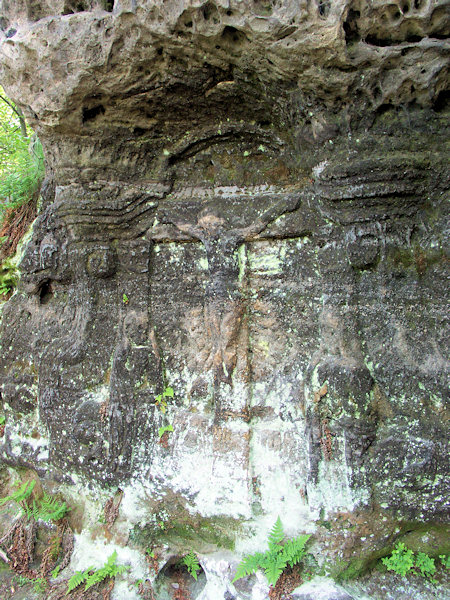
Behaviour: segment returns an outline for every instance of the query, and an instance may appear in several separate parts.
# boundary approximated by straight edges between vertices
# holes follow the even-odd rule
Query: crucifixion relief
[[[200,202],[188,211],[182,203],[164,203],[157,214],[158,221],[163,226],[172,226],[173,242],[182,235],[186,241],[200,241],[205,248],[208,266],[209,281],[206,287],[204,313],[205,329],[211,344],[211,352],[204,369],[212,369],[214,380],[214,399],[216,418],[226,409],[226,390],[232,387],[232,380],[238,360],[238,344],[245,308],[241,269],[238,252],[239,247],[243,244],[257,239],[268,226],[284,214],[295,211],[301,203],[300,193],[285,194],[281,195],[267,195],[256,199],[239,198],[239,202],[230,203],[231,207],[227,211],[226,200],[222,197],[214,197],[206,202]],[[149,235],[153,240],[172,241],[166,229],[162,232],[157,225]]]

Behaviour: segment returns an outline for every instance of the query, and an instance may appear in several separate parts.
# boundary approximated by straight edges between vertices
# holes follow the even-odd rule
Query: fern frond
[[[287,564],[289,564],[292,568],[295,564],[299,563],[305,554],[305,548],[306,544],[311,536],[307,534],[305,534],[293,539],[289,540],[284,544],[283,549],[283,556]]]
[[[271,552],[277,549],[284,538],[284,531],[282,523],[280,517],[278,517],[269,535],[268,540],[269,549]]]
[[[84,571],[78,571],[69,579],[68,584],[68,588],[66,594],[67,595],[73,590],[83,583],[88,577],[90,572],[93,568],[92,566]]]
[[[269,583],[270,584],[275,586],[286,565],[286,562],[281,554],[277,555],[271,555],[272,560],[268,560],[264,569],[265,574]]]
[[[194,552],[192,550],[190,553],[183,557],[182,562],[187,568],[192,577],[197,581],[197,574],[201,568],[199,564],[198,559]]]
[[[114,568],[116,569],[114,576],[120,574],[121,574],[129,570],[130,568],[130,566],[126,565],[118,565]]]
[[[85,591],[92,587],[98,583],[99,583],[110,576],[109,573],[105,572],[104,568],[101,569],[97,571],[96,571],[88,576],[86,579]]]
[[[280,576],[288,564],[292,567],[296,564],[301,561],[305,553],[305,546],[311,536],[307,534],[299,536],[282,544],[284,537],[284,532],[282,523],[280,517],[278,517],[269,535],[268,542],[269,550],[264,553],[257,553],[245,556],[238,566],[233,583],[239,579],[253,573],[260,568],[263,569],[270,585],[275,586]]]
[[[7,503],[11,501],[15,501],[16,503],[20,503],[26,500],[31,494],[35,486],[36,482],[35,480],[31,481],[28,481],[24,483],[14,492],[9,496],[0,499],[0,507]]]
[[[89,573],[89,571],[93,571],[93,568],[88,569],[86,573],[86,580],[85,591],[97,584],[108,578],[113,578],[117,575],[126,571],[131,567],[123,565],[117,565],[115,564],[117,557],[117,553],[115,550],[108,558],[104,566],[99,569],[94,571],[93,573]]]
[[[234,582],[241,578],[252,574],[256,572],[258,568],[260,568],[261,564],[264,559],[264,553],[254,553],[256,554],[244,556],[243,560],[239,564],[234,578],[232,582]]]
[[[65,502],[61,502],[56,498],[48,495],[44,492],[42,500],[40,501],[39,514],[39,518],[47,522],[52,520],[57,521],[61,519],[67,512],[67,506]]]
[[[108,558],[104,566],[105,567],[114,567],[117,557],[117,552],[115,549],[113,552]]]

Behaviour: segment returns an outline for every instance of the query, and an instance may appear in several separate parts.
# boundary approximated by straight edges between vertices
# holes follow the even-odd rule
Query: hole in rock
[[[80,1],[76,2],[73,1],[69,1],[64,3],[62,15],[67,15],[82,12],[87,10],[87,6],[86,6],[85,2]]]
[[[114,8],[114,0],[104,0],[103,3],[104,10],[109,11],[107,12],[112,12]]]
[[[438,95],[432,107],[434,111],[439,112],[443,111],[448,107],[450,95],[450,91],[448,90],[442,90]]]
[[[380,98],[382,95],[382,91],[380,87],[378,86],[376,86],[373,91],[373,97],[376,99]]]
[[[318,5],[318,11],[320,16],[325,18],[328,16],[330,9],[330,4],[331,4],[329,0],[321,0]]]
[[[420,42],[423,38],[422,36],[418,35],[409,35],[408,37],[407,35],[406,41],[410,43],[416,43]]]
[[[96,117],[105,113],[105,108],[101,105],[99,105],[92,108],[83,108],[82,117],[82,122],[85,123],[89,121],[94,120]]]
[[[387,8],[387,12],[389,17],[391,21],[395,21],[399,20],[402,16],[402,14],[399,9],[398,6],[394,5],[389,5]]]
[[[402,10],[403,14],[407,14],[408,13],[410,8],[409,4],[405,3],[402,7]]]
[[[360,39],[357,22],[360,16],[360,12],[351,9],[348,14],[347,19],[343,25],[345,36],[346,45],[350,45],[351,43],[358,42]]]
[[[200,596],[206,584],[206,575],[201,567],[197,574],[197,581],[192,577],[187,568],[182,562],[183,555],[171,557],[160,571],[156,579],[154,586],[156,597],[160,600],[171,600],[174,598],[188,598],[191,600],[197,600]]]
[[[390,104],[386,103],[382,103],[376,110],[376,115],[379,116],[380,116],[393,109],[394,107]]]
[[[230,44],[239,45],[246,41],[247,39],[244,33],[231,26],[225,26],[222,33],[221,39],[225,42]]]
[[[395,46],[405,41],[408,43],[417,43],[421,41],[423,37],[419,35],[410,34],[405,37],[404,40],[398,39],[389,39],[379,38],[375,35],[370,34],[365,37],[365,42],[370,45],[381,47]]]
[[[422,5],[422,0],[414,0],[414,8],[416,9],[420,9]]]
[[[446,40],[450,37],[448,35],[444,34],[434,33],[431,37],[430,35],[430,39],[445,40]]]
[[[39,301],[41,305],[45,305],[46,304],[50,301],[53,296],[53,291],[52,287],[51,280],[46,280],[41,283],[38,291],[39,295]]]
[[[157,54],[157,55],[161,56],[163,53],[163,48],[158,48],[156,52]]]

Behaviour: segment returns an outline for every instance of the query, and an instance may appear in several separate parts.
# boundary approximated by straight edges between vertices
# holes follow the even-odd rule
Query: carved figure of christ
[[[282,195],[282,197],[266,196],[258,198],[258,204],[266,206],[255,219],[251,212],[242,218],[253,221],[241,227],[234,227],[230,225],[224,210],[212,200],[197,214],[195,223],[190,222],[184,213],[177,214],[176,208],[165,207],[158,217],[161,223],[175,226],[180,231],[194,239],[202,242],[205,248],[208,262],[209,282],[206,290],[205,307],[205,324],[207,334],[210,338],[212,351],[205,368],[213,368],[215,384],[226,383],[232,385],[232,376],[237,364],[239,335],[244,311],[244,302],[239,274],[238,248],[241,244],[255,239],[272,223],[284,214],[295,211],[301,203],[300,193]]]

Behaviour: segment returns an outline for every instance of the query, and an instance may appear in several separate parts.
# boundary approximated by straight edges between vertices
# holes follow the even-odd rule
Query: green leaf
[[[73,590],[83,583],[87,579],[89,575],[89,570],[90,572],[93,568],[92,566],[84,571],[78,571],[69,579],[68,584],[68,588],[66,594],[67,595]]]
[[[0,425],[1,425],[5,424],[6,420],[5,416],[0,416]]]
[[[58,577],[60,569],[61,569],[61,565],[57,565],[51,572],[51,576],[54,580],[55,579]]]
[[[304,556],[306,552],[305,547],[307,543],[311,536],[307,534],[298,537],[287,541],[283,547],[283,554],[287,564],[292,567],[300,562]]]
[[[259,569],[264,558],[264,553],[254,553],[256,554],[244,556],[243,560],[239,564],[237,568],[235,576],[232,582],[254,573]]]
[[[382,563],[386,566],[387,569],[395,572],[403,576],[405,576],[412,568],[414,566],[413,553],[409,548],[408,550],[403,542],[399,542],[392,552],[391,556],[382,559]]]
[[[267,561],[266,568],[265,566],[264,571],[268,580],[269,584],[275,585],[278,579],[286,566],[286,562],[281,555],[273,556],[273,560]]]
[[[174,396],[174,391],[172,387],[166,387],[163,393],[164,396],[167,397],[173,398]]]
[[[174,430],[172,425],[169,425],[158,428],[158,432],[159,438],[160,438],[167,432],[173,432]]]
[[[40,519],[46,522],[57,521],[63,518],[68,511],[67,506],[65,502],[60,502],[57,498],[47,495],[44,491],[43,497],[40,501],[38,506],[34,509],[34,516],[36,520]],[[34,508],[36,506],[33,501]]]
[[[28,498],[31,494],[35,486],[36,482],[35,480],[31,481],[28,481],[24,483],[14,492],[9,496],[0,499],[0,507],[9,502],[13,501],[19,504]]]
[[[435,562],[434,559],[429,556],[425,553],[419,552],[415,559],[415,567],[419,569],[422,576],[425,577],[429,577],[429,578],[433,576],[436,570]]]
[[[285,544],[281,544],[284,537],[284,532],[281,520],[278,516],[278,518],[269,534],[268,540],[269,550],[264,553],[257,553],[245,556],[238,566],[233,582],[241,578],[253,573],[258,569],[263,569],[270,584],[275,585],[288,563],[291,567],[300,562],[305,553],[305,547],[311,535],[305,534],[291,540],[287,540]]]
[[[117,558],[117,552],[115,549],[112,554],[109,556],[105,565],[110,567],[114,566]]]
[[[277,548],[284,538],[284,532],[282,523],[280,517],[278,517],[269,535],[268,542],[270,552],[271,551]]]
[[[197,581],[198,573],[201,569],[197,557],[192,550],[190,553],[183,557],[182,562],[187,568],[192,577]]]

